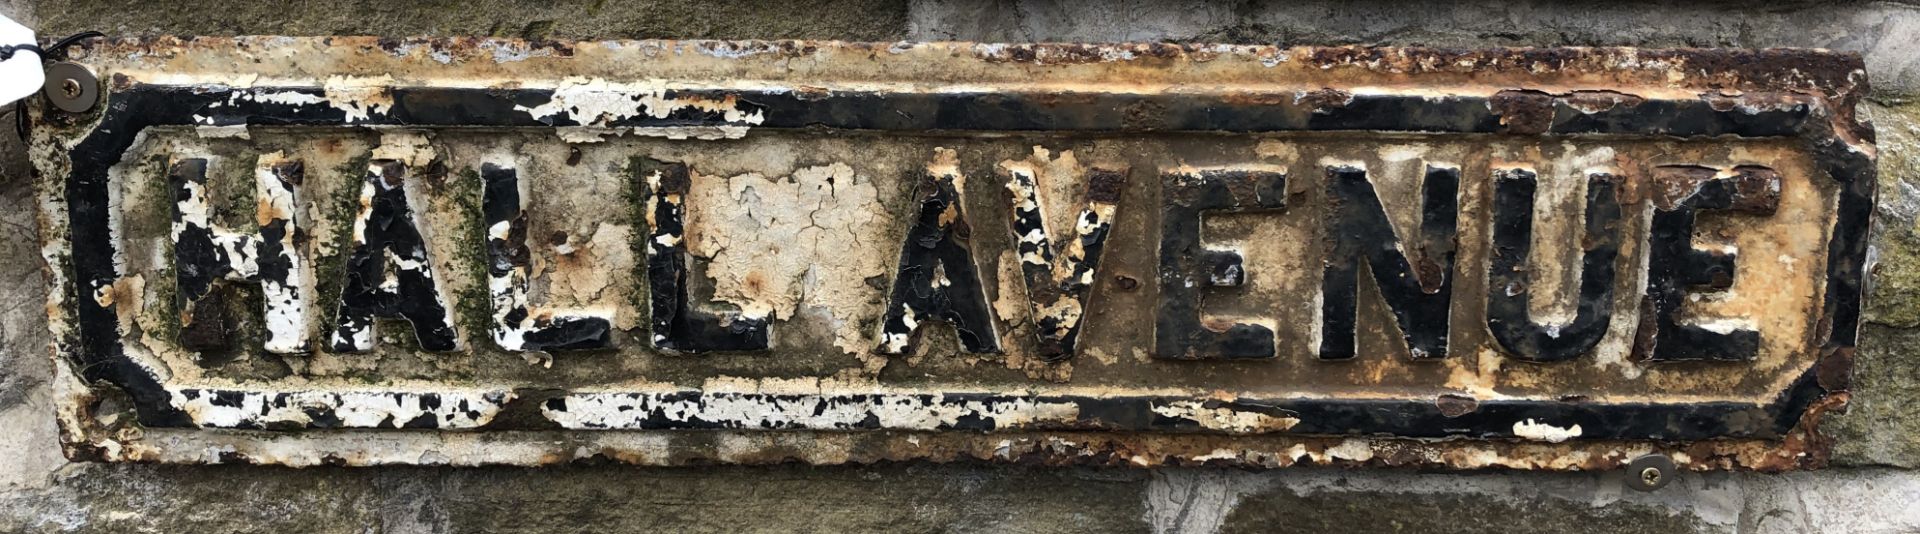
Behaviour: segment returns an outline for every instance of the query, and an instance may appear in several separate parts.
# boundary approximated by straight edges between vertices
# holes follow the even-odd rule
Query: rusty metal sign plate
[[[77,458],[159,462],[540,464],[603,459],[648,464],[986,459],[1037,463],[1290,465],[1302,463],[1606,470],[1658,453],[1689,469],[1815,467],[1825,460],[1819,418],[1846,403],[1875,180],[1871,129],[1854,111],[1865,84],[1859,58],[1826,52],[1593,49],[1456,50],[1170,45],[1047,45],[209,38],[110,41],[78,51],[75,62],[98,78],[100,101],[79,113],[36,104],[33,136],[68,455]]]

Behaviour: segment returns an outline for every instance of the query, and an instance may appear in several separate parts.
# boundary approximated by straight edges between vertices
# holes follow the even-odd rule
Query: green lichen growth
[[[233,378],[276,378],[272,376],[259,376],[259,369],[245,362],[259,362],[270,356],[262,349],[262,343],[268,336],[263,319],[264,296],[257,286],[249,284],[223,283],[215,287],[213,291],[225,293],[225,298],[220,301],[220,309],[205,309],[201,314],[215,314],[201,319],[226,320],[229,328],[224,346],[217,349],[202,351],[198,360],[204,366],[240,375]]]
[[[121,213],[120,236],[126,246],[149,242],[158,248],[159,258],[147,270],[137,320],[126,326],[125,339],[138,340],[150,337],[170,346],[180,346],[186,325],[176,274],[178,270],[172,251],[171,229],[178,205],[167,156],[153,154],[137,161],[130,172],[139,177],[125,194],[136,200],[129,200]],[[285,364],[263,350],[259,342],[268,336],[262,311],[264,307],[264,293],[254,284],[218,282],[195,310],[195,323],[222,328],[221,346],[197,349],[196,360],[201,366],[219,375],[241,380],[278,378],[286,373]],[[216,159],[201,193],[207,196],[214,225],[236,232],[251,232],[258,222],[255,176],[240,162],[244,159],[224,158]]]
[[[257,229],[257,208],[258,198],[256,178],[251,165],[252,158],[244,158],[247,164],[230,163],[226,166],[216,165],[222,162],[234,162],[237,158],[220,158],[209,169],[208,187],[216,191],[210,194],[213,210],[212,218],[220,225],[244,232],[251,232]]]
[[[136,321],[135,327],[145,326],[152,328],[155,338],[173,343],[179,339],[181,325],[176,312],[179,297],[178,286],[175,282],[176,270],[170,261],[146,282],[153,299],[145,303],[142,321]],[[138,332],[131,334],[134,339],[138,339]]]
[[[447,233],[460,242],[455,248],[454,265],[466,272],[468,283],[457,295],[458,300],[455,304],[456,321],[464,332],[469,346],[476,351],[489,346],[492,323],[486,252],[486,227],[482,203],[484,198],[483,182],[477,171],[466,167],[457,173],[457,179],[449,181],[444,192],[448,201],[456,206],[456,213],[461,214],[459,227]]]
[[[412,323],[404,319],[382,318],[376,317],[374,321],[374,350],[384,355],[389,354],[411,355],[422,352]]]
[[[209,310],[219,315],[213,319],[226,322],[228,338],[221,348],[202,352],[200,359],[203,365],[211,367],[218,366],[254,378],[255,370],[225,364],[232,362],[258,362],[266,354],[261,345],[267,337],[264,314],[264,294],[256,284],[219,282],[213,290],[225,293],[218,311]],[[209,167],[208,187],[213,219],[220,226],[233,231],[250,234],[258,231],[258,186],[252,157],[225,157],[214,160],[215,165]]]
[[[145,280],[151,300],[145,301],[141,321],[135,321],[134,330],[129,332],[130,339],[140,339],[143,329],[150,328],[155,338],[168,342],[177,342],[181,328],[177,312],[179,295],[174,262],[169,254],[168,260],[160,264],[153,275]],[[155,179],[145,180],[144,205],[130,206],[124,216],[129,229],[170,229],[175,202],[170,183],[170,177],[166,175],[167,160],[165,156],[154,155],[147,158],[140,171]]]
[[[643,179],[661,164],[657,161],[644,157],[634,157],[629,160],[627,179],[621,186],[621,195],[629,211],[629,220],[640,226],[630,233],[631,248],[640,260],[635,262],[632,275],[634,280],[642,282],[634,284],[634,288],[627,295],[633,310],[639,310],[646,320],[638,324],[651,325],[650,284],[644,282],[649,279],[647,255],[650,250],[651,225],[647,224],[648,218],[647,209],[651,192]]]
[[[359,193],[371,159],[371,155],[359,155],[335,168],[329,176],[340,181],[339,190],[320,207],[327,212],[326,218],[338,231],[332,237],[335,245],[330,253],[316,254],[312,261],[312,275],[316,282],[316,305],[321,311],[320,317],[321,331],[319,338],[323,344],[337,326],[338,320],[334,305],[340,301],[346,261],[353,247],[352,225],[359,212]],[[324,239],[323,235],[314,239]]]
[[[176,200],[171,185],[171,179],[167,172],[168,166],[167,158],[162,155],[151,155],[136,166],[133,172],[151,178],[143,181],[140,196],[148,202],[138,205],[129,205],[121,214],[123,225],[129,239],[134,238],[156,237],[171,233],[172,218]]]

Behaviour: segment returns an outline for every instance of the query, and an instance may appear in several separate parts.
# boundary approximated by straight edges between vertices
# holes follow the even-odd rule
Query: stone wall
[[[1810,46],[1862,52],[1875,88],[1867,108],[1879,131],[1882,185],[1874,239],[1875,268],[1851,411],[1825,426],[1839,441],[1832,469],[1777,475],[1742,473],[1687,474],[1660,492],[1627,491],[1619,473],[1424,473],[1390,470],[1059,469],[993,465],[894,464],[854,467],[647,468],[581,465],[549,468],[286,468],[68,464],[57,451],[41,274],[28,170],[10,126],[0,133],[0,532],[541,532],[720,531],[1201,532],[1298,531],[1543,532],[1891,532],[1920,530],[1920,423],[1920,361],[1920,151],[1920,2],[1596,2],[1570,6],[1542,0],[1418,4],[1380,0],[1279,2],[1119,1],[610,2],[605,0],[544,2],[472,1],[278,3],[163,0],[148,2],[0,0],[0,11],[51,36],[96,29],[112,35],[479,35],[580,38],[789,38],[854,40],[1137,41],[1468,46],[1606,45],[1747,47]]]

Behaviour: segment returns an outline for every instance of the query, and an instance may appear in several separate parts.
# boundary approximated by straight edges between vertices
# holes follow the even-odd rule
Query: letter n
[[[1326,256],[1322,289],[1320,359],[1350,359],[1356,356],[1357,290],[1361,268],[1368,270],[1396,319],[1414,359],[1443,358],[1447,353],[1452,274],[1456,243],[1458,169],[1429,165],[1422,187],[1423,201],[1418,237],[1409,245],[1398,237],[1364,168],[1353,166],[1334,166],[1327,169],[1327,214],[1325,221]]]

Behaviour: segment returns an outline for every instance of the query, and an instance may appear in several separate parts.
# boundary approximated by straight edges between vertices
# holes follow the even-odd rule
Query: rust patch
[[[1590,114],[1603,112],[1622,107],[1635,107],[1645,102],[1645,98],[1616,91],[1596,90],[1585,90],[1574,92],[1566,98],[1567,105],[1581,112]]]
[[[1329,88],[1323,88],[1299,95],[1295,99],[1296,103],[1303,104],[1316,113],[1326,113],[1332,110],[1345,107],[1354,100],[1351,92]]]
[[[1478,401],[1470,396],[1448,394],[1437,397],[1435,403],[1440,409],[1442,414],[1450,418],[1457,417],[1474,412],[1478,407]]]
[[[1554,115],[1554,98],[1546,93],[1537,91],[1507,90],[1495,94],[1490,103],[1494,111],[1500,118],[1500,123],[1505,126],[1508,133],[1528,135],[1545,133],[1550,128]]]

